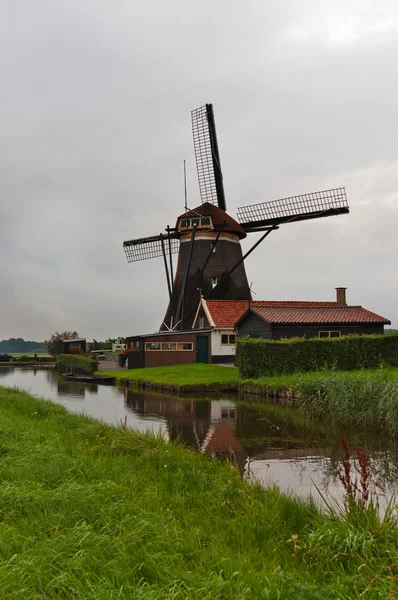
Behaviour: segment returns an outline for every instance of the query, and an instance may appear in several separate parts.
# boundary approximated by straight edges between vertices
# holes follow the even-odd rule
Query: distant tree
[[[57,332],[51,335],[50,339],[45,342],[47,350],[50,355],[54,356],[58,354],[59,342],[64,339],[76,339],[80,337],[76,331],[65,331],[63,332]]]
[[[88,348],[90,352],[94,350],[103,350],[110,349],[112,348],[112,344],[116,342],[116,340],[120,339],[121,343],[125,343],[125,338],[108,338],[107,340],[103,341],[98,341],[94,339],[88,344]]]
[[[8,340],[4,340],[0,341],[0,352],[13,353],[24,353],[45,352],[46,350],[44,342],[32,341],[26,341],[21,338],[11,338]]]

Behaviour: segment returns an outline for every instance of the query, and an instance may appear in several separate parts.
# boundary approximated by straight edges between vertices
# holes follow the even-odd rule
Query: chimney
[[[348,288],[342,287],[337,287],[336,290],[336,300],[338,304],[347,306],[346,299],[346,289]]]

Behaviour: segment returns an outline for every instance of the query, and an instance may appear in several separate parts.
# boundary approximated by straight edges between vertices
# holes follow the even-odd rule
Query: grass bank
[[[121,385],[137,385],[146,387],[150,386],[157,389],[163,389],[181,392],[196,391],[216,391],[233,389],[237,389],[238,385],[238,372],[236,368],[198,363],[188,364],[125,370],[102,372],[99,374],[107,376],[115,376],[117,382]]]
[[[0,487],[1,527],[0,552],[0,583],[2,599],[108,599],[172,600],[263,599],[357,599],[362,592],[366,598],[393,598],[396,591],[398,531],[394,521],[382,523],[366,510],[355,518],[340,519],[319,514],[313,505],[281,495],[276,488],[264,490],[258,486],[247,485],[234,469],[156,437],[105,425],[82,416],[67,413],[61,406],[35,398],[14,389],[0,388],[0,442],[2,483]]]
[[[398,368],[381,368],[376,370],[348,371],[327,371],[245,380],[240,383],[240,388],[252,394],[269,397],[277,391],[286,391],[285,399],[280,400],[289,402],[290,397],[299,398],[296,401],[307,420],[327,422],[364,428],[374,427],[392,434],[398,433]]]

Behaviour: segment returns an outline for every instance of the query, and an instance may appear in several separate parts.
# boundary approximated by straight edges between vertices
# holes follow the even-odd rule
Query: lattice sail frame
[[[213,162],[214,158],[213,146],[208,118],[208,104],[196,109],[191,112],[194,151],[201,198],[202,203],[208,202],[214,205],[218,206],[219,204],[216,181]]]
[[[345,188],[343,187],[300,195],[252,205],[238,208],[238,220],[241,225],[249,226],[250,224],[287,222],[309,218],[316,215],[322,216],[322,213],[328,214],[348,212],[348,205],[346,195]]]
[[[125,252],[128,263],[136,262],[146,260],[163,256],[162,239],[163,241],[165,254],[169,256],[169,237],[166,235],[163,236],[159,235],[150,237],[127,241],[122,244]],[[176,254],[179,250],[180,240],[174,237],[170,237],[171,253]]]

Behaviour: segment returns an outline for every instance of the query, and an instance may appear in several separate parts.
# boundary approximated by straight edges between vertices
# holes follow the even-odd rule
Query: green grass
[[[101,374],[108,376],[114,376],[119,380],[127,380],[139,382],[145,381],[150,383],[172,385],[178,386],[183,385],[203,385],[232,383],[237,381],[238,377],[238,372],[236,368],[198,363],[157,367],[151,367],[139,369],[126,369],[106,372]]]
[[[396,590],[398,533],[396,522],[382,522],[364,511],[359,520],[344,520],[319,514],[313,505],[283,495],[275,488],[264,489],[244,483],[235,469],[151,435],[112,427],[85,417],[67,413],[61,406],[35,398],[14,389],[0,388],[1,519],[0,538],[0,595],[2,599],[131,599],[148,600],[317,599],[329,598],[345,600],[356,598],[393,598]]]
[[[377,375],[381,370],[349,371],[320,371],[251,379],[241,379],[236,368],[198,363],[136,369],[124,369],[101,373],[107,376],[115,376],[117,380],[145,381],[153,383],[183,385],[226,383],[238,382],[244,384],[254,384],[272,389],[293,389],[303,382],[323,381],[330,374],[334,374],[338,377],[344,377],[348,375],[354,378],[364,372],[372,377]],[[384,368],[383,372],[388,381],[398,381],[398,368]]]
[[[262,386],[266,388],[275,389],[292,389],[297,387],[304,382],[308,383],[324,381],[326,377],[333,376],[342,378],[349,377],[354,378],[364,373],[368,374],[371,377],[376,377],[381,369],[349,371],[336,371],[330,370],[282,375],[270,377],[263,377],[252,379],[240,379],[241,383],[250,383]],[[387,381],[398,382],[398,368],[391,367],[387,367],[382,370],[385,375]]]

